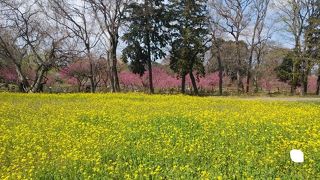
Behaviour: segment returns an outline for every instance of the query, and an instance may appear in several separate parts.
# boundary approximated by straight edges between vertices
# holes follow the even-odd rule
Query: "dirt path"
[[[275,101],[311,101],[320,102],[320,97],[246,97],[248,98],[243,98],[241,99],[248,100],[258,100]]]

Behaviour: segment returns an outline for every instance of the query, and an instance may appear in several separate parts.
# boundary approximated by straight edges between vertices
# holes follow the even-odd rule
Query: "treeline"
[[[199,94],[204,89],[217,88],[217,93],[221,95],[233,85],[238,93],[254,93],[271,84],[290,85],[290,93],[295,95],[300,88],[302,94],[307,94],[311,76],[318,76],[315,94],[319,94],[320,76],[319,63],[320,5],[318,0],[285,1],[259,0],[144,0],[140,1],[124,0],[52,0],[48,1],[36,0],[25,1],[19,0],[0,0],[0,80],[5,84],[16,84],[20,92],[42,92],[45,86],[51,86],[55,84],[71,84],[77,87],[77,91],[87,91],[94,92],[103,90],[117,92],[137,89],[139,83],[151,93],[165,89],[185,93]],[[280,32],[292,38],[293,48],[285,48],[279,45],[285,41],[281,38],[274,42],[273,37],[279,37]],[[268,87],[269,92],[273,89]]]

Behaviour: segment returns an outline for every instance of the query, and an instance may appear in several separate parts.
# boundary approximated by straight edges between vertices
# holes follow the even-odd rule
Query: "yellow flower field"
[[[245,100],[238,98],[226,98],[177,96],[132,94],[66,94],[62,95],[36,94],[16,94],[2,93],[0,97],[0,179],[138,179],[236,179],[248,178],[315,179],[320,178],[320,104],[315,102],[293,102],[277,101]],[[291,149],[301,149],[305,154],[305,163],[300,163],[291,162],[289,153]]]

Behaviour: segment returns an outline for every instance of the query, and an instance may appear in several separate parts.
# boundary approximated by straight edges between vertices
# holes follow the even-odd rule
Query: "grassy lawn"
[[[235,98],[198,97],[133,94],[66,94],[62,95],[34,94],[19,94],[1,93],[0,98],[0,179],[28,179],[32,178],[55,179],[150,179],[194,179],[267,178],[282,178],[287,179],[296,178],[303,179],[310,178],[315,179],[320,177],[320,109],[319,102],[313,102],[276,100],[270,101],[262,99],[258,100]],[[305,154],[305,163],[298,163],[291,162],[289,153],[291,149],[301,149]]]

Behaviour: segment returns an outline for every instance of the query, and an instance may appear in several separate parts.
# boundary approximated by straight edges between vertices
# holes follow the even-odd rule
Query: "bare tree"
[[[261,74],[260,69],[261,64],[265,62],[264,61],[268,52],[268,47],[269,39],[271,36],[271,31],[269,31],[273,28],[269,28],[269,29],[264,37],[262,36],[258,36],[256,41],[260,43],[257,43],[254,49],[255,59],[254,68],[252,69],[253,73],[253,80],[254,88],[255,86],[254,92],[258,92],[259,90],[259,75]]]
[[[120,92],[120,87],[117,69],[117,48],[119,40],[119,30],[122,23],[122,17],[127,5],[128,0],[87,0],[91,5],[97,21],[103,33],[107,39],[110,47],[109,52],[110,57],[112,61],[112,72],[111,81],[113,92]]]
[[[60,33],[55,31],[54,27],[50,26],[47,20],[42,18],[41,12],[34,2],[36,1],[30,1],[26,2],[22,1],[9,1],[1,0],[0,4],[3,8],[0,15],[5,19],[1,21],[0,32],[0,57],[8,61],[14,65],[20,82],[20,90],[24,92],[37,92],[41,91],[43,86],[45,83],[45,74],[51,69],[62,64],[62,59],[65,59],[65,55],[61,50],[66,37]],[[24,68],[27,64],[34,73],[34,77],[28,77]]]
[[[224,40],[223,41],[224,35],[223,30],[221,29],[219,25],[221,18],[222,17],[216,16],[215,15],[214,11],[210,11],[214,14],[211,15],[210,22],[210,28],[212,37],[211,38],[212,42],[211,53],[212,56],[211,59],[216,59],[217,63],[218,63],[219,81],[219,95],[221,96],[223,93],[223,70],[224,72],[223,62],[222,51]]]
[[[248,93],[249,92],[251,76],[252,72],[251,73],[252,69],[254,55],[255,55],[257,59],[261,57],[259,51],[260,53],[262,49],[258,49],[258,46],[261,45],[265,39],[262,36],[263,31],[265,28],[265,21],[270,1],[271,0],[254,0],[253,3],[253,12],[252,16],[256,17],[255,18],[251,36],[250,49],[249,55],[247,72],[246,87],[246,93]],[[253,53],[257,52],[257,54]],[[257,49],[258,51],[255,50]]]
[[[236,56],[237,66],[236,71],[237,77],[237,81],[238,93],[244,90],[242,80],[241,69],[243,65],[243,61],[241,59],[241,51],[240,38],[243,32],[248,26],[251,20],[250,15],[250,7],[252,4],[252,0],[216,0],[211,3],[216,15],[221,17],[222,21],[217,23],[224,31],[232,36],[236,44],[236,50],[237,54]]]
[[[90,72],[89,76],[90,84],[90,90],[93,94],[96,90],[95,67],[95,62],[92,53],[93,48],[95,47],[100,40],[101,33],[97,32],[97,28],[95,26],[94,21],[94,17],[91,15],[90,6],[86,1],[62,0],[53,0],[49,2],[48,1],[50,9],[53,11],[54,17],[47,13],[50,18],[58,23],[68,29],[75,40],[79,40],[80,44],[78,46],[79,50],[85,55],[89,62],[90,66]]]
[[[311,69],[309,60],[304,59],[305,48],[304,43],[304,38],[303,38],[306,25],[307,25],[307,21],[311,15],[314,9],[314,5],[316,4],[317,0],[287,0],[285,1],[280,1],[276,4],[278,11],[279,16],[282,22],[286,27],[285,31],[289,33],[293,37],[294,41],[294,51],[295,57],[293,61],[292,71],[291,90],[291,94],[295,94],[298,81],[298,74],[300,73],[298,68],[301,64],[302,70],[302,77],[303,89],[302,93],[304,94],[307,93],[307,81],[308,75]]]

